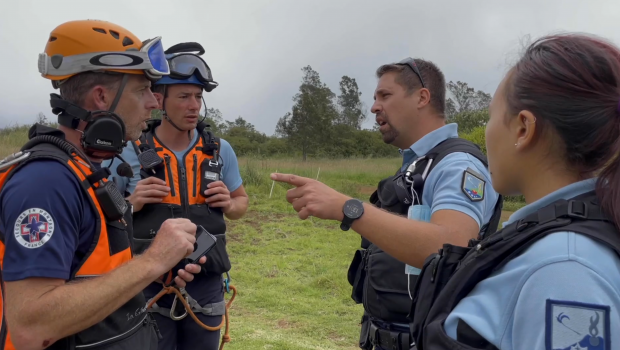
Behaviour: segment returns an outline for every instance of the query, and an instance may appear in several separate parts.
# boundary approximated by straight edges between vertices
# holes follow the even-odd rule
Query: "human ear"
[[[418,103],[418,108],[422,108],[429,104],[430,104],[431,95],[429,90],[425,88],[421,88],[419,91],[419,95],[420,97]]]
[[[535,139],[536,135],[536,117],[530,111],[524,110],[518,113],[518,115],[515,120],[513,120],[511,129],[513,129],[516,137],[515,146],[518,150],[525,149],[534,144]]]
[[[158,103],[158,109],[162,109],[163,107],[163,98],[164,100],[163,94],[155,92],[153,92],[153,94],[155,97]]]

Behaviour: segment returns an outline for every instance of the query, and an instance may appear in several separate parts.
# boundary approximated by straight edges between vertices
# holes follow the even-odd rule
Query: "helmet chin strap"
[[[114,100],[109,110],[110,112],[114,112],[114,111],[117,106],[124,89],[128,80],[128,74],[123,74],[123,76],[118,90]]]

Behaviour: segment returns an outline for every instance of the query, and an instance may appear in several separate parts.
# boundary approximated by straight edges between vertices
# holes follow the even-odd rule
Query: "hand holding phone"
[[[197,224],[196,233],[196,240],[194,244],[194,251],[188,256],[181,261],[185,262],[187,264],[198,264],[202,257],[209,253],[217,244],[217,238],[208,232],[205,228]],[[164,285],[167,286],[175,285],[175,279],[177,275],[176,271],[169,271],[174,275],[170,283]]]
[[[194,244],[194,252],[187,257],[188,262],[192,264],[197,264],[201,257],[202,257],[209,253],[217,243],[217,238],[205,229],[201,225],[197,225],[196,236],[196,241]]]

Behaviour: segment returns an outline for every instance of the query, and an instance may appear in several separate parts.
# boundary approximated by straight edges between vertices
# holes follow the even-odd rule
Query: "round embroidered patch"
[[[45,210],[38,208],[32,208],[26,210],[20,214],[15,223],[14,230],[14,234],[16,241],[26,248],[33,249],[43,246],[52,237],[54,230],[54,221],[51,215]]]

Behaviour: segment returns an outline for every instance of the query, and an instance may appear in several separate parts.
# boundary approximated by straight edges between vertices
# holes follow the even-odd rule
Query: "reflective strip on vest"
[[[72,273],[72,279],[79,277],[83,277],[98,276],[109,272],[132,259],[132,254],[129,246],[125,249],[113,255],[110,254],[110,245],[105,217],[96,197],[93,189],[89,188],[87,192],[90,198],[91,205],[95,206],[97,213],[97,227],[98,231],[95,237],[96,243],[93,250],[86,254],[77,272]],[[4,303],[4,282],[1,277],[1,270],[0,272],[0,285],[1,289],[0,310],[1,317],[0,322],[0,337],[4,337],[6,334],[6,339],[0,339],[0,350],[14,350],[15,348],[11,342],[10,333],[7,329],[5,320]],[[70,160],[66,163],[76,176],[82,181],[93,172],[86,166],[82,164],[88,164],[75,155],[75,163]],[[0,174],[0,192],[13,171],[19,164],[14,164],[10,167],[3,170]],[[5,250],[5,244],[0,241],[0,269],[2,269]]]
[[[105,217],[101,208],[96,198],[95,193],[93,188],[89,188],[88,193],[92,202],[95,206],[98,214],[97,227],[99,230],[97,244],[94,249],[82,264],[79,269],[75,274],[75,277],[88,277],[101,275],[107,273],[129,261],[133,258],[129,247],[123,251],[112,256],[110,254],[110,246]],[[84,181],[86,177],[79,171],[78,166],[87,176],[92,173],[89,168],[78,162],[69,162],[70,166],[81,181]],[[102,181],[106,182],[107,178]]]

